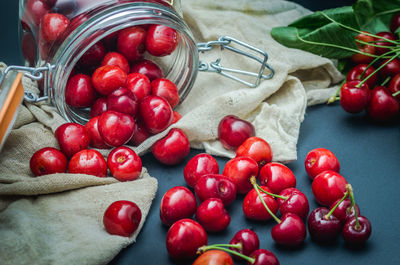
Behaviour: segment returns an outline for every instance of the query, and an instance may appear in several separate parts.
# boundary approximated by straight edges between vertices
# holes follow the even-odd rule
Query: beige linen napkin
[[[157,189],[157,180],[149,176],[144,169],[140,180],[121,183],[112,178],[99,178],[86,175],[56,174],[34,178],[29,169],[29,159],[37,149],[47,146],[58,146],[52,132],[65,121],[55,111],[53,107],[43,104],[34,105],[25,103],[20,109],[16,123],[0,155],[0,259],[2,264],[104,264],[111,260],[120,250],[134,241],[142,226]],[[174,127],[182,128],[189,137],[192,147],[203,148],[210,153],[231,158],[235,153],[223,149],[217,138],[217,126],[222,117],[231,113],[248,120],[255,126],[257,135],[267,140],[272,148],[275,161],[290,161],[296,159],[296,147],[300,125],[304,117],[306,106],[324,102],[337,89],[333,85],[343,79],[330,60],[305,52],[284,47],[277,43],[268,34],[272,27],[284,25],[311,12],[293,3],[277,0],[235,0],[204,1],[182,0],[184,18],[199,43],[215,40],[220,36],[227,35],[239,39],[268,52],[270,65],[276,70],[272,80],[265,80],[256,88],[249,88],[239,83],[213,73],[199,73],[194,86],[188,97],[177,109],[184,117]],[[143,219],[137,232],[130,238],[108,235],[102,225],[102,217],[105,209],[111,202],[122,199],[136,202],[142,210]],[[252,62],[244,60],[239,56],[215,49],[200,55],[202,61],[211,62],[221,57],[223,66],[239,65],[241,69],[254,71],[258,67]],[[135,149],[139,154],[146,153],[155,141],[166,134],[168,130],[151,138]],[[24,78],[24,88],[38,93],[36,84]],[[101,150],[105,157],[109,151]]]

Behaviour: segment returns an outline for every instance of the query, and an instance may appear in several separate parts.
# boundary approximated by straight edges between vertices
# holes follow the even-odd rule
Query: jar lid
[[[0,87],[0,152],[15,122],[18,108],[22,101],[24,95],[24,91],[21,80],[23,75],[22,73],[11,72],[8,74],[4,74],[4,80],[2,80]]]

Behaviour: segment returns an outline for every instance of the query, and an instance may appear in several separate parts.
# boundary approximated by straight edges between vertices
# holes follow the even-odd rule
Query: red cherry
[[[228,115],[223,118],[220,122],[218,128],[218,136],[220,141],[224,148],[231,150],[236,150],[246,139],[250,137],[255,136],[255,130],[253,125],[249,122],[241,119],[233,115]]]
[[[220,264],[227,265],[232,265],[234,264],[233,260],[229,254],[221,250],[208,250],[202,254],[194,261],[192,265],[212,265],[212,264],[216,265]]]
[[[79,7],[77,1],[72,1],[58,0],[53,8],[54,12],[64,14],[62,15],[70,16],[74,15],[78,10]]]
[[[234,248],[230,248],[230,249],[238,252],[247,256],[251,255],[251,254],[259,248],[260,243],[258,235],[252,230],[248,229],[241,229],[235,234],[229,243],[230,244],[236,244],[241,243],[242,247],[241,249]]]
[[[129,89],[122,87],[119,88],[115,90],[107,96],[107,108],[108,110],[112,110],[132,116],[134,118],[136,115],[138,111],[138,101],[135,95]]]
[[[158,161],[166,165],[176,165],[182,161],[186,158],[190,151],[190,144],[188,139],[185,133],[181,129],[174,128],[169,131],[167,135],[163,138],[154,143],[151,149],[154,156]]]
[[[237,188],[237,193],[244,194],[250,191],[253,187],[250,181],[250,177],[258,175],[258,169],[259,171],[258,165],[256,161],[249,157],[237,157],[228,161],[225,165],[222,175],[227,176],[230,180],[236,184]]]
[[[236,190],[236,186],[230,179],[225,176],[217,174],[207,174],[200,177],[196,183],[194,187],[196,196],[198,197],[201,202],[209,198],[217,198],[221,199],[225,206],[229,205],[235,200],[237,191]]]
[[[251,265],[278,265],[280,264],[278,260],[275,255],[271,252],[267,250],[263,249],[258,249],[256,250],[250,254],[250,257],[255,259],[253,264],[249,262],[246,264]]]
[[[146,30],[139,26],[134,26],[121,30],[118,34],[117,45],[118,52],[125,56],[129,61],[135,61],[142,58],[145,48]]]
[[[293,213],[297,215],[304,220],[307,216],[309,211],[309,203],[307,197],[299,190],[295,188],[288,188],[283,190],[278,194],[281,196],[287,197],[287,199],[277,198],[277,201],[279,206],[279,210],[282,215],[286,213]]]
[[[43,40],[50,43],[53,42],[58,39],[61,35],[67,28],[70,22],[68,18],[63,15],[55,13],[46,13],[42,18],[40,24],[40,35]]]
[[[25,59],[29,64],[31,67],[34,63],[36,58],[36,52],[37,54],[36,47],[36,43],[32,33],[30,32],[24,32],[21,42],[21,48],[23,55]]]
[[[32,156],[30,160],[30,168],[32,172],[35,176],[40,176],[49,174],[60,173],[65,173],[67,169],[67,158],[62,152],[57,149],[50,147],[45,147],[35,152]]]
[[[398,74],[396,74],[391,80],[389,84],[388,88],[391,94],[393,94],[399,91],[400,91],[400,73]],[[400,101],[400,94],[395,97],[398,101]]]
[[[346,111],[350,113],[358,113],[365,109],[368,103],[370,91],[368,87],[365,83],[359,87],[356,86],[361,82],[358,80],[352,80],[354,81],[349,81],[344,84],[343,85],[340,90],[340,101],[342,108]]]
[[[266,141],[261,138],[255,136],[251,137],[250,137],[243,142],[238,148],[236,152],[236,157],[242,156],[246,156],[250,157],[256,161],[260,166],[262,166],[272,161],[272,151],[267,141]]]
[[[172,113],[172,109],[168,102],[164,99],[160,97],[151,95],[144,98],[140,101],[139,107],[140,115],[145,126],[148,131],[153,134],[156,134],[163,131],[171,124],[173,116]]]
[[[182,186],[177,186],[168,190],[164,195],[161,200],[160,209],[160,218],[164,225],[169,226],[181,219],[187,218],[191,218],[196,211],[197,205],[195,197],[191,191],[187,188]]]
[[[132,136],[134,131],[135,123],[134,119],[129,115],[110,110],[103,113],[99,116],[98,127],[100,133],[105,143],[111,146],[115,147],[120,146],[126,143],[130,140]]]
[[[127,83],[126,87],[134,93],[137,98],[138,102],[139,101],[143,98],[151,94],[151,86],[150,81],[147,76],[144,75],[139,73],[132,73],[127,76]]]
[[[306,237],[306,229],[305,225],[299,216],[295,214],[291,213],[287,213],[282,216],[280,223],[274,226],[271,230],[271,235],[273,239],[277,244],[287,246],[296,246],[302,243]]]
[[[110,147],[106,144],[105,143],[98,129],[98,124],[99,116],[97,116],[92,118],[85,124],[85,127],[90,137],[90,144],[88,144],[92,147],[102,149],[106,149]]]
[[[183,259],[194,258],[199,247],[206,245],[208,241],[206,232],[202,226],[198,223],[190,219],[181,219],[173,224],[170,228],[167,234],[166,239],[166,244],[167,250],[169,254],[172,258],[179,259]]]
[[[331,170],[340,173],[340,164],[337,158],[330,150],[323,148],[315,148],[309,152],[306,156],[305,161],[305,168],[307,173],[311,179],[313,179],[322,172],[327,170]]]
[[[90,115],[91,118],[101,115],[103,112],[107,111],[107,98],[103,97],[99,98],[93,103],[93,104],[91,108]]]
[[[370,66],[368,68],[368,64],[359,64],[350,69],[347,75],[347,81],[357,80],[361,80],[360,81],[369,76],[376,70],[374,67]],[[366,82],[369,88],[373,88],[376,83],[378,79],[378,74],[376,73],[369,77],[369,78]]]
[[[124,200],[120,200],[112,203],[106,210],[103,217],[103,223],[106,230],[109,234],[122,236],[126,237],[130,237],[137,229],[141,221],[142,215],[140,208],[133,202]]]
[[[367,64],[371,62],[374,58],[374,57],[366,55],[360,53],[356,53],[352,55],[351,59],[354,63],[358,64],[365,63]],[[361,52],[366,53],[373,55],[375,54],[375,48],[374,46],[362,44],[358,42],[356,42],[358,48]],[[361,33],[355,37],[356,40],[360,40],[365,42],[369,42],[373,43],[374,39],[374,37],[366,35]]]
[[[354,245],[358,245],[363,244],[367,241],[371,234],[372,229],[370,221],[365,217],[363,216],[358,216],[359,227],[357,225],[355,216],[347,221],[343,228],[342,233],[343,239],[349,244]]]
[[[261,185],[266,186],[272,191],[272,193],[278,194],[284,189],[294,187],[296,186],[296,179],[293,173],[289,168],[284,165],[280,163],[275,162],[271,162],[264,165],[260,170],[258,177]]]
[[[144,59],[135,63],[131,66],[131,73],[140,73],[145,75],[150,79],[148,80],[152,81],[159,78],[163,78],[164,76],[162,69],[154,62],[153,61]]]
[[[104,46],[101,42],[96,42],[98,43],[93,44],[82,56],[77,63],[81,66],[85,68],[89,68],[97,67],[102,61],[106,53],[106,50]]]
[[[268,220],[272,218],[272,217],[265,208],[260,199],[255,189],[253,189],[249,192],[248,192],[243,201],[242,207],[244,214],[248,219],[255,220]],[[261,196],[268,207],[275,215],[278,210],[278,204],[276,200],[271,196],[261,192]],[[271,192],[268,187],[262,186],[260,187],[267,192]]]
[[[327,219],[327,215],[330,211],[324,207],[319,207],[312,211],[308,219],[308,229],[311,236],[314,241],[321,243],[328,243],[334,241],[338,237],[340,233],[342,228],[341,222],[336,216],[330,215]]]
[[[152,135],[146,130],[144,126],[140,120],[136,120],[138,121],[135,124],[135,126],[134,133],[130,141],[130,143],[134,146],[138,146],[148,138]]]
[[[67,157],[70,157],[79,151],[83,150],[88,148],[90,141],[90,137],[85,127],[79,124],[75,123],[65,123],[58,127],[55,132],[55,136],[57,140],[61,150]]]
[[[121,146],[116,148],[111,151],[107,158],[107,165],[111,173],[114,177],[120,181],[129,181],[137,179],[141,175],[142,167],[142,162],[140,157],[130,148],[125,146]]]
[[[338,199],[342,198],[346,190],[346,186],[347,182],[345,178],[338,173],[330,170],[327,170],[317,175],[314,180],[312,184],[312,191],[318,203],[322,205],[329,206]]]
[[[395,32],[398,28],[400,25],[400,14],[397,14],[392,17],[390,25],[390,29],[392,33],[396,33]]]
[[[85,149],[73,155],[69,163],[68,169],[69,173],[82,174],[86,174],[95,176],[100,177],[106,177],[107,173],[107,165],[105,160],[103,156],[97,151],[93,149]]]
[[[108,95],[118,88],[126,86],[127,75],[120,67],[107,65],[106,66],[102,66],[96,69],[92,76],[92,83],[97,92],[103,95]]]
[[[33,22],[36,26],[38,26],[40,22],[42,17],[50,11],[50,7],[42,0],[27,0],[25,6],[27,15]]]
[[[148,29],[145,43],[146,49],[151,55],[158,56],[165,56],[171,54],[176,48],[178,44],[178,34],[175,29],[162,25],[150,25]]]
[[[117,40],[119,32],[120,31],[115,31],[117,32],[114,32],[105,37],[101,40],[104,46],[105,46],[107,50],[111,51],[115,51],[117,48]]]
[[[88,107],[92,105],[95,100],[95,92],[92,86],[90,77],[86,75],[82,74],[78,74],[69,78],[65,90],[65,99],[67,104],[73,107]]]
[[[378,32],[380,33],[376,33],[375,35],[386,38],[387,39],[395,41],[396,39],[395,35],[393,33],[389,32]],[[375,38],[375,45],[386,46],[393,46],[396,44],[388,42],[380,38]],[[390,50],[389,48],[375,47],[376,54],[379,55],[389,52]]]
[[[336,217],[342,222],[342,224],[346,223],[346,221],[350,219],[354,216],[355,216],[354,208],[352,206],[351,200],[348,198],[346,198],[340,203],[334,211],[333,214]],[[341,200],[339,199],[332,204],[329,210],[332,210],[335,205]],[[360,214],[360,210],[357,204],[355,204],[355,207],[359,217]]]
[[[129,73],[130,69],[129,63],[127,59],[121,54],[117,52],[108,52],[104,57],[101,63],[101,66],[109,65],[121,67],[120,68],[127,73]]]
[[[382,68],[380,69],[379,74],[383,79],[384,79],[389,76],[392,77],[400,73],[400,60],[396,59],[393,59]],[[380,65],[382,65],[391,59],[386,59],[382,61]]]
[[[230,222],[230,217],[227,211],[224,207],[222,200],[218,198],[209,198],[202,202],[199,206],[196,211],[196,218],[206,231],[211,232],[216,232],[221,231],[227,228]]]
[[[186,182],[189,186],[193,188],[198,180],[204,175],[209,174],[219,174],[219,166],[215,158],[210,155],[206,153],[202,153],[198,154],[189,160],[184,168],[183,174]]]
[[[394,98],[390,93],[386,87],[383,86],[379,86],[374,88],[371,92],[371,96],[370,101],[367,107],[368,116],[375,120],[380,121],[388,121],[395,118],[398,115],[400,106],[399,105],[399,101]]]
[[[151,89],[151,94],[154,95],[161,97],[168,101],[168,102],[171,106],[173,108],[178,105],[179,101],[179,95],[177,86],[172,82],[170,80],[163,78],[159,78],[161,79],[156,79],[151,82],[151,86],[152,90]]]
[[[172,124],[173,124],[177,122],[182,118],[181,114],[176,111],[173,111],[173,117]]]

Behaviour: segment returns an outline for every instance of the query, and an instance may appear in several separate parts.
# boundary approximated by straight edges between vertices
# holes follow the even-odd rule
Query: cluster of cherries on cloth
[[[398,115],[400,107],[400,74],[399,45],[400,43],[395,34],[400,25],[400,13],[392,17],[390,26],[391,32],[380,32],[373,34],[364,31],[355,37],[359,52],[354,54],[350,60],[356,65],[351,68],[347,74],[346,80],[334,96],[329,99],[328,104],[340,98],[340,104],[345,111],[351,113],[359,113],[365,110],[368,116],[375,121],[384,122],[394,120]]]

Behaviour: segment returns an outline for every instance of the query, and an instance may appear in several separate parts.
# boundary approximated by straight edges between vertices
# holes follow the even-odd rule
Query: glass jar
[[[151,56],[145,52],[144,58],[154,60],[161,68],[165,77],[177,85],[181,102],[190,90],[195,80],[198,70],[198,51],[191,32],[181,16],[180,0],[146,0],[139,1],[129,0],[20,0],[21,44],[26,66],[39,67],[45,68],[44,77],[39,84],[44,95],[48,97],[48,101],[55,106],[63,117],[72,122],[85,123],[89,120],[89,108],[78,108],[69,106],[66,102],[65,93],[65,88],[70,75],[76,71],[75,67],[81,58],[95,43],[108,41],[121,30],[130,27],[136,26],[147,27],[144,25],[156,24],[163,25],[175,29],[178,34],[178,45],[172,53],[166,56]],[[40,31],[43,16],[48,13],[56,13],[61,14],[69,20],[69,24],[63,32],[54,41],[48,42],[44,41]]]

